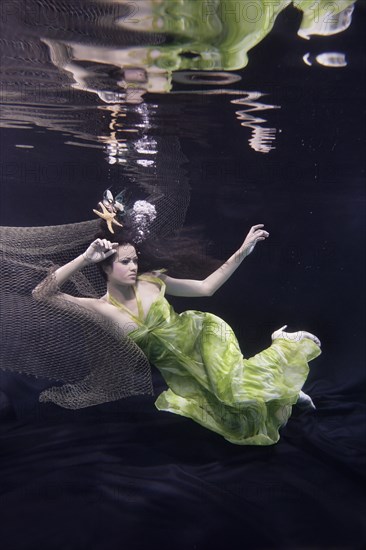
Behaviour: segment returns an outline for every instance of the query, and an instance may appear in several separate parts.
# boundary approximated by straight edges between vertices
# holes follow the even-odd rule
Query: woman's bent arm
[[[241,247],[219,268],[202,281],[186,279],[178,279],[163,275],[160,276],[165,282],[168,294],[187,297],[211,296],[226,282],[239,266],[242,262],[253,250],[258,241],[263,240],[269,236],[269,233],[262,229],[264,224],[259,224],[252,227],[249,232]]]
[[[76,273],[91,263],[96,263],[104,259],[110,255],[116,252],[117,243],[110,243],[109,241],[97,239],[91,244],[85,252],[73,260],[60,267],[35,287],[32,293],[33,297],[37,299],[59,295],[71,301],[79,303],[82,301],[83,305],[87,305],[87,302],[93,301],[93,299],[79,298],[70,295],[58,293],[59,288]]]

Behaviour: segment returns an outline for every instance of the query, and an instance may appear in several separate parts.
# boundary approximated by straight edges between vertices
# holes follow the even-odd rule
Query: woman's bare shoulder
[[[137,285],[138,283],[138,288],[142,289],[146,289],[148,291],[153,289],[155,294],[161,287],[161,280],[159,281],[157,276],[155,273],[157,272],[146,272],[138,276]]]
[[[159,284],[159,281],[156,280],[158,279],[162,280],[162,276],[161,278],[162,272],[160,271],[148,271],[150,272],[145,272],[138,275],[138,281],[144,282],[151,284]]]

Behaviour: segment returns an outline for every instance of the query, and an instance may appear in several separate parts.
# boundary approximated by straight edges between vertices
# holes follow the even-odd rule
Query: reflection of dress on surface
[[[254,445],[269,445],[279,441],[278,429],[285,424],[291,413],[292,408],[307,377],[309,368],[307,362],[320,354],[320,350],[314,342],[308,339],[292,342],[282,339],[276,339],[269,348],[249,359],[244,359],[233,331],[225,322],[215,315],[192,310],[177,314],[164,296],[165,284],[161,279],[143,274],[140,278],[160,285],[160,293],[144,320],[141,302],[136,290],[139,313],[136,317],[124,306],[111,298],[111,302],[128,312],[139,327],[128,334],[144,352],[152,364],[158,368],[170,389],[162,392],[155,403],[157,408],[191,418],[203,426],[220,434],[232,443]]]

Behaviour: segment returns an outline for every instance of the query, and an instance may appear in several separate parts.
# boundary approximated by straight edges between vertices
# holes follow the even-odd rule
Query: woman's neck
[[[116,300],[121,303],[129,302],[135,298],[135,294],[134,285],[118,285],[107,283],[107,294]]]

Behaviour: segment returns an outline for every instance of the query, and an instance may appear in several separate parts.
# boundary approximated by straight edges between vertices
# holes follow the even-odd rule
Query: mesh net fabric
[[[49,379],[58,383],[40,393],[40,401],[51,401],[63,407],[73,409],[85,407],[138,394],[153,393],[149,361],[129,337],[122,337],[116,326],[100,316],[62,298],[53,274],[58,264],[64,264],[83,252],[92,240],[98,225],[97,220],[78,224],[38,228],[24,228],[2,227],[0,244],[1,250],[1,287],[0,298],[2,337],[1,368]],[[83,272],[79,272],[64,285],[62,290],[76,296],[100,297],[105,292],[105,285],[95,265],[90,265]],[[32,296],[32,290],[43,281]]]
[[[71,277],[63,286],[60,293],[53,273],[59,265],[63,265],[83,253],[93,240],[99,226],[99,220],[57,226],[37,227],[1,227],[0,246],[1,261],[0,268],[0,303],[2,340],[0,368],[48,379],[55,385],[41,392],[39,399],[43,402],[49,401],[66,408],[77,409],[140,394],[153,394],[150,364],[145,355],[131,339],[122,336],[117,326],[103,317],[63,298],[63,292],[74,296],[100,298],[105,292],[105,283],[96,265],[91,264]],[[183,185],[184,190],[180,203],[163,194],[152,200],[160,213],[150,227],[150,237],[165,236],[182,225],[190,194]]]

